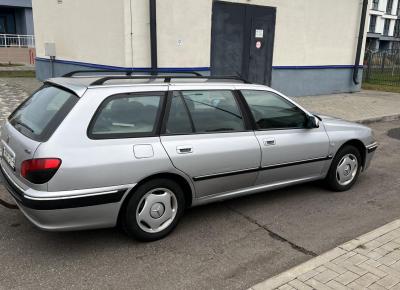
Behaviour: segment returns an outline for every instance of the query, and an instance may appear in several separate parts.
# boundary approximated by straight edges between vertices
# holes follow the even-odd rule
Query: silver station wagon
[[[32,223],[41,229],[63,231],[121,226],[128,235],[143,241],[160,239],[172,231],[186,208],[208,203],[310,181],[323,179],[333,191],[345,191],[352,187],[361,172],[368,167],[377,145],[372,133],[368,127],[338,119],[312,114],[285,96],[266,86],[251,84],[236,77],[210,77],[186,73],[178,74],[134,75],[130,72],[114,73],[80,71],[59,78],[49,79],[44,85],[14,111],[2,127],[0,167],[5,184],[21,210]]]

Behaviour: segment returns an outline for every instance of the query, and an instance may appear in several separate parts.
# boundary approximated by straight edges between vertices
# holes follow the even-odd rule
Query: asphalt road
[[[105,288],[110,289],[244,289],[336,246],[395,219],[400,217],[400,141],[386,136],[388,129],[400,128],[400,121],[373,124],[380,146],[370,169],[360,177],[359,181],[350,192],[334,193],[324,189],[319,183],[312,183],[191,209],[186,214],[177,229],[166,239],[151,243],[140,243],[130,240],[116,229],[63,233],[43,232],[33,227],[18,210],[6,208],[0,205],[0,288],[9,289],[13,288],[46,289],[54,288],[83,289]]]

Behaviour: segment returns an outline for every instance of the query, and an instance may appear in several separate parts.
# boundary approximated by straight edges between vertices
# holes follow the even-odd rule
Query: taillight
[[[42,158],[38,159],[31,159],[23,161],[21,167],[21,176],[33,183],[38,184],[42,184],[48,182],[55,174],[59,168],[61,164],[61,159],[55,158]]]

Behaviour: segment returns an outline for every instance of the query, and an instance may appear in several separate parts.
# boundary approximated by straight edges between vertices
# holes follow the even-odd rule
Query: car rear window
[[[11,125],[24,135],[38,142],[44,142],[48,140],[55,130],[64,119],[79,99],[75,94],[61,88],[49,85],[45,85],[37,91],[14,111],[8,119]]]

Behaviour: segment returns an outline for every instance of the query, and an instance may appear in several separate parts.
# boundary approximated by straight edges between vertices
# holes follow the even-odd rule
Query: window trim
[[[148,137],[158,137],[161,129],[161,120],[163,120],[165,114],[166,100],[166,96],[169,91],[146,91],[144,92],[133,92],[119,93],[111,95],[105,98],[98,107],[92,117],[89,123],[87,130],[87,137],[92,140],[98,140],[121,139],[139,138]],[[93,134],[92,130],[96,121],[97,121],[98,117],[106,105],[110,102],[115,99],[122,98],[126,98],[126,96],[160,96],[160,105],[158,109],[155,122],[154,127],[152,132],[144,133],[120,133],[98,134]]]
[[[306,127],[298,128],[300,127],[295,127],[273,128],[267,128],[269,129],[258,128],[254,117],[249,104],[247,102],[242,92],[243,91],[251,91],[269,93],[273,94],[280,98],[286,102],[291,104],[296,107],[304,113],[306,117],[310,117],[310,114],[306,111],[290,100],[273,91],[269,90],[244,89],[239,89],[238,92],[243,99],[244,105],[252,125],[254,132],[271,131],[293,130],[308,130],[310,129]]]
[[[244,106],[243,101],[238,93],[238,90],[231,88],[214,88],[210,89],[209,88],[205,89],[176,89],[169,91],[167,103],[166,108],[166,112],[162,124],[162,128],[159,136],[176,136],[193,135],[216,134],[228,134],[248,132],[254,132],[253,127]],[[244,130],[234,131],[229,131],[207,132],[196,132],[194,127],[192,127],[193,132],[189,133],[167,133],[166,128],[168,120],[173,97],[175,92],[181,96],[182,92],[189,92],[192,91],[227,91],[231,92],[237,105],[242,117],[244,128]],[[192,120],[191,114],[187,111],[188,117]],[[183,100],[186,108],[186,102]]]
[[[187,115],[190,122],[191,127],[192,131],[192,133],[196,133],[196,128],[194,123],[193,118],[190,112],[190,110],[186,101],[185,100],[184,95],[183,97],[182,91],[179,91],[179,97],[181,100],[183,104]],[[174,93],[172,93],[171,99],[171,103],[174,96]]]

